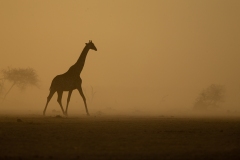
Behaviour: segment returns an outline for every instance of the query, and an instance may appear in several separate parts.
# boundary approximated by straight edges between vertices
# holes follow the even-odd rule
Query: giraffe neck
[[[90,49],[86,46],[85,46],[81,54],[76,63],[72,66],[71,66],[67,72],[69,74],[76,75],[80,75],[81,72],[84,66],[86,57],[89,50]]]

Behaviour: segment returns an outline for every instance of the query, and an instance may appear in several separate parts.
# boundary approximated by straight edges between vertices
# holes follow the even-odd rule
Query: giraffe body
[[[80,77],[81,76],[73,76],[66,74],[60,74],[62,75],[57,75],[52,81],[52,83],[50,89],[50,90],[61,91],[61,90],[64,91],[68,91],[76,89],[81,86],[82,81]]]
[[[43,114],[44,116],[49,102],[56,91],[58,94],[58,98],[57,100],[62,110],[63,114],[67,115],[68,106],[71,96],[73,90],[77,89],[82,97],[84,102],[85,108],[88,116],[89,114],[87,106],[86,99],[83,93],[81,85],[82,83],[82,79],[80,78],[80,74],[84,66],[86,57],[89,50],[91,49],[97,51],[97,49],[93,43],[91,42],[93,41],[89,41],[84,48],[79,58],[75,64],[70,67],[68,71],[63,74],[59,75],[56,76],[52,81],[50,88],[50,92],[48,98],[47,96],[47,101]],[[61,100],[62,100],[62,97],[63,91],[67,91],[69,92],[68,95],[67,103],[65,113],[64,111]]]

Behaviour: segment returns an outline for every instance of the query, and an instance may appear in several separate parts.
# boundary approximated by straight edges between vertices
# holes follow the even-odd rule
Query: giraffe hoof
[[[68,116],[68,113],[64,112],[64,115],[67,116]]]

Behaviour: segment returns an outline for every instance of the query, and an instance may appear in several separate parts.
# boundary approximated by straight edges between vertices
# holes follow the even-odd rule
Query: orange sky
[[[33,100],[37,94],[38,107],[41,111],[44,106],[51,81],[56,75],[64,73],[78,58],[86,42],[92,40],[99,51],[90,51],[87,58],[82,74],[83,84],[88,90],[92,85],[99,94],[94,104],[96,109],[100,105],[108,104],[112,105],[117,101],[125,105],[158,105],[161,98],[165,95],[169,95],[165,105],[191,106],[199,92],[211,84],[221,84],[226,86],[230,98],[229,105],[234,99],[234,105],[239,106],[240,90],[240,78],[239,73],[240,63],[240,0],[203,0],[199,1],[185,0],[180,1],[176,0],[130,0],[95,0],[89,1],[81,0],[77,1],[45,0],[20,0],[16,1],[0,0],[0,18],[1,22],[0,29],[0,70],[9,67],[32,67],[37,71],[41,80],[41,89],[31,89]],[[77,91],[74,98],[79,102],[71,105],[83,105]],[[54,97],[50,105],[59,107]]]

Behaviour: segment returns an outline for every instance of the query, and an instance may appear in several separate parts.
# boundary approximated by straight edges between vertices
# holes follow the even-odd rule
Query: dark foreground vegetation
[[[0,159],[240,159],[240,119],[236,118],[195,118],[187,117],[183,118],[179,117],[146,117],[114,116],[88,116],[70,117],[66,118],[61,116],[46,117],[40,116],[8,116],[0,115]]]

